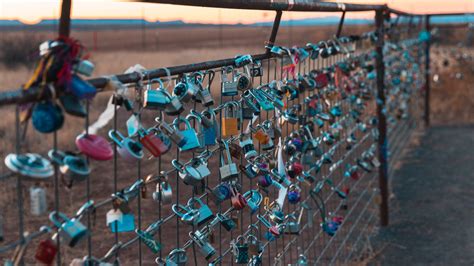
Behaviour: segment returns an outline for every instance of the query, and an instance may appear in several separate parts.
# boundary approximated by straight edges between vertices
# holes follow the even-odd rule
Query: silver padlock
[[[172,141],[180,147],[182,147],[186,144],[186,140],[184,136],[179,132],[175,130],[175,129],[165,122],[160,120],[161,119],[157,118],[155,120],[158,124],[158,129],[163,133],[169,137]]]
[[[181,164],[178,160],[174,159],[172,162],[173,167],[177,170],[180,177],[183,181],[185,184],[195,186],[200,185],[203,179],[204,179],[198,171],[198,170],[191,165],[185,165]]]
[[[228,66],[230,67],[223,68],[221,75],[222,83],[222,95],[225,96],[234,96],[238,95],[238,82],[235,75],[235,71],[232,67]],[[229,81],[228,75],[231,74],[231,77]]]
[[[225,155],[227,158],[227,165],[225,162],[223,156],[221,156],[221,166],[219,169],[221,180],[225,182],[230,181],[236,178],[238,178],[239,173],[237,165],[233,162],[231,156],[229,148],[227,141],[223,140],[222,143],[224,147],[224,151]]]
[[[184,111],[184,109],[183,105],[177,96],[172,96],[166,89],[162,88],[160,88],[159,91],[161,91],[169,100],[169,104],[167,104],[165,110],[164,110],[167,115],[171,115],[173,116],[178,115]]]
[[[216,253],[216,250],[209,242],[206,234],[199,231],[195,231],[197,232],[189,232],[189,235],[193,241],[198,247],[200,252],[205,258],[207,260],[211,259],[213,255],[217,254]]]
[[[168,204],[172,203],[173,199],[172,187],[171,186],[166,179],[162,179],[164,180],[158,182],[156,186],[156,191],[154,192],[152,196],[154,200],[162,203],[163,204]]]

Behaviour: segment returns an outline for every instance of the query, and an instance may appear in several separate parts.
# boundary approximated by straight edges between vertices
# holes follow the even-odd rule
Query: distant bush
[[[17,68],[21,66],[25,66],[31,68],[35,63],[39,53],[38,47],[41,42],[40,36],[33,37],[30,35],[18,35],[18,36],[0,39],[0,63],[4,65],[9,68]]]

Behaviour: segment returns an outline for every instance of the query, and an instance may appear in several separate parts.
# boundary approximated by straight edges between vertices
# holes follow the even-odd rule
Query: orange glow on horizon
[[[211,23],[242,23],[246,24],[263,21],[271,21],[273,17],[273,12],[209,8],[155,4],[120,2],[109,0],[73,0],[72,18],[122,18],[139,19],[143,18],[149,21],[161,21],[182,20],[186,22]],[[0,0],[0,19],[17,19],[25,23],[33,24],[38,22],[42,19],[58,19],[60,7],[60,0]],[[420,13],[459,12],[474,12],[474,0],[455,0],[446,5],[445,0],[391,0],[387,1],[369,0],[347,0],[338,2],[352,3],[387,4],[394,8],[409,12]],[[291,19],[297,19],[330,16],[339,16],[341,13],[299,12],[291,12]],[[374,15],[371,11],[360,13],[348,13],[348,17],[357,18],[370,18]],[[282,19],[287,20],[290,18],[287,11]]]

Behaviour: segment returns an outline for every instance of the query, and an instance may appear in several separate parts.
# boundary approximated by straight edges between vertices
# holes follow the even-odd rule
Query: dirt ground
[[[472,209],[474,202],[472,195],[474,184],[474,126],[439,126],[428,129],[421,139],[420,145],[407,153],[403,158],[404,166],[393,176],[393,198],[391,204],[390,225],[375,237],[375,250],[379,250],[379,255],[368,265],[474,265],[474,213]]]

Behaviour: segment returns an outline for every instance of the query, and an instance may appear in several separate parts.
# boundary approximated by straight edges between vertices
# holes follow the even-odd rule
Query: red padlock
[[[159,132],[157,132],[147,131],[143,129],[139,131],[140,139],[140,143],[155,157],[159,157],[169,151],[169,150],[171,146],[171,142],[168,137],[167,137],[163,134]]]
[[[106,139],[100,136],[91,134],[82,134],[77,137],[75,142],[78,149],[84,154],[95,160],[104,161],[113,159],[113,151],[112,147]]]
[[[57,247],[54,242],[50,239],[45,239],[40,242],[37,248],[35,255],[35,259],[38,261],[47,265],[52,265],[53,262],[55,258],[57,251]]]
[[[231,203],[234,209],[237,210],[241,210],[247,206],[247,201],[243,195],[234,188],[233,187],[232,192]]]
[[[325,73],[320,73],[316,75],[315,79],[316,83],[316,87],[319,89],[321,89],[327,86],[329,82],[328,75]]]
[[[273,235],[276,237],[278,237],[280,235],[280,231],[278,227],[274,225],[275,226],[271,226],[268,231]]]

